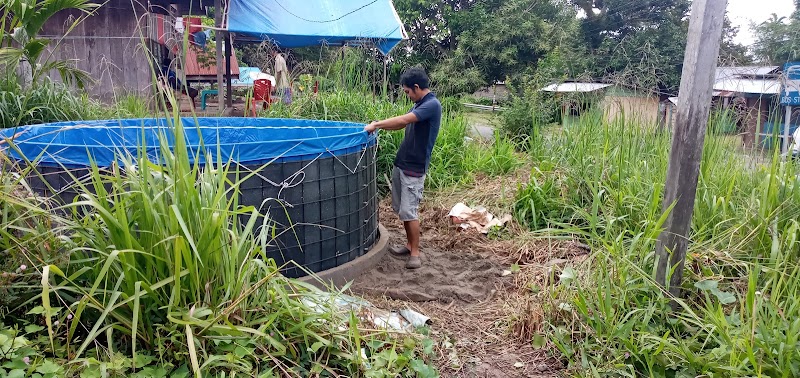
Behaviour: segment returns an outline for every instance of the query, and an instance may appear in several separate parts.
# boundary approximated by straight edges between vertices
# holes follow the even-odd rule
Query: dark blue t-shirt
[[[404,171],[421,175],[426,173],[429,165],[432,151],[440,128],[442,111],[441,104],[432,91],[414,104],[410,112],[416,115],[418,122],[406,125],[404,139],[397,153],[394,165]]]

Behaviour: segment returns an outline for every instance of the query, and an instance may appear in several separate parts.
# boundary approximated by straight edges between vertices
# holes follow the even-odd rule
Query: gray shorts
[[[418,209],[422,197],[424,186],[425,176],[419,177],[407,176],[399,167],[394,167],[392,174],[392,183],[391,187],[392,205],[393,209],[399,217],[401,221],[412,221],[418,219]]]

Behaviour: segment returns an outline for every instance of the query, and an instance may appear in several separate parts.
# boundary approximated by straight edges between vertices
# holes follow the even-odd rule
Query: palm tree
[[[27,61],[31,68],[31,82],[36,83],[44,75],[53,70],[57,71],[65,84],[72,85],[82,88],[92,80],[88,73],[72,66],[67,61],[42,59],[52,40],[37,36],[47,21],[58,12],[63,10],[74,9],[81,12],[81,16],[74,19],[67,30],[67,34],[100,6],[86,0],[0,0],[0,62],[0,66],[5,66],[8,72],[14,72],[22,62]]]

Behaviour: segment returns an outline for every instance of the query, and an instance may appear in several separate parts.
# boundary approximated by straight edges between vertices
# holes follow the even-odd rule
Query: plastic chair
[[[254,81],[253,92],[253,97],[251,100],[251,113],[254,118],[257,114],[256,109],[256,105],[258,101],[262,101],[262,107],[266,110],[273,101],[270,95],[271,91],[271,82],[267,79],[259,79]]]

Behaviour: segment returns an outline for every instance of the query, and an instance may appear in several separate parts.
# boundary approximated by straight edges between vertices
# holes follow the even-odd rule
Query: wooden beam
[[[214,10],[215,26],[217,29],[215,33],[216,54],[215,59],[217,70],[217,77],[216,79],[217,83],[218,113],[221,114],[224,109],[224,99],[222,90],[223,86],[223,77],[224,73],[222,64],[219,64],[223,61],[222,44],[222,37],[226,33],[219,31],[222,27],[223,18],[222,5],[222,0],[214,0]]]
[[[664,224],[664,229],[659,236],[656,248],[656,280],[670,291],[674,296],[679,296],[691,222],[694,208],[699,171],[711,102],[713,84],[718,57],[721,35],[727,0],[693,0],[692,5],[688,39],[685,54],[680,87],[676,123],[671,149],[665,186],[663,208],[666,212],[671,208]]]
[[[784,160],[787,160],[789,156],[790,138],[789,127],[790,129],[791,121],[790,123],[792,113],[790,105],[787,105],[785,110],[784,123],[785,123],[783,132],[781,148],[782,155]]]
[[[231,63],[232,49],[231,36],[229,32],[224,32],[225,40],[225,53],[226,57],[225,61],[226,79],[226,107],[232,107],[232,95],[231,72]]]

